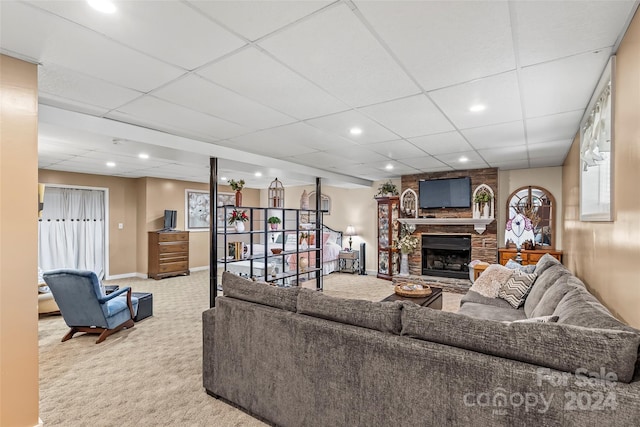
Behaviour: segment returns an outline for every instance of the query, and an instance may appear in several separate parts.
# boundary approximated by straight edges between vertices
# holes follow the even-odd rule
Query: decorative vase
[[[409,276],[409,271],[408,254],[404,253],[401,253],[401,257],[400,270],[399,276]]]
[[[300,257],[299,263],[300,269],[301,272],[305,272],[308,266],[308,259],[305,257]]]
[[[235,196],[235,206],[237,207],[241,207],[242,205],[242,194],[240,190],[237,190]]]
[[[278,228],[278,224],[276,223],[271,223],[270,226],[271,230],[277,230]]]
[[[244,222],[240,221],[236,221],[235,223],[235,227],[237,232],[243,232],[245,231],[245,227]]]
[[[482,218],[489,218],[490,210],[489,203],[485,203],[483,206],[482,211]]]

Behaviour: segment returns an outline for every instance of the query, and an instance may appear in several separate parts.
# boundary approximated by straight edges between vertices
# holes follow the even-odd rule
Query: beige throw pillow
[[[486,297],[493,298],[498,298],[498,293],[502,285],[506,283],[511,277],[514,271],[499,264],[492,264],[476,279],[470,289]]]

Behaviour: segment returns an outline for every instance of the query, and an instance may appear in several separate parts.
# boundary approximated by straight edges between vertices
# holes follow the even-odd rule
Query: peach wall
[[[636,14],[618,50],[615,76],[614,127],[614,222],[580,222],[579,209],[579,137],[575,139],[564,165],[563,189],[564,199],[564,262],[615,315],[632,326],[640,329],[640,270],[637,263],[640,258],[640,200],[637,189],[640,176],[640,77],[640,14]]]
[[[37,186],[38,182],[37,163],[37,113],[37,66],[0,54],[0,265],[0,426],[33,426],[38,424],[39,399],[38,390],[38,354],[37,263]]]

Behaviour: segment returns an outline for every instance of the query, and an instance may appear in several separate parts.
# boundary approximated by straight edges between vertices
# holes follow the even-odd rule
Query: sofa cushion
[[[516,320],[527,319],[523,309],[514,309],[510,304],[503,300],[501,300],[506,303],[506,307],[497,307],[492,305],[488,305],[470,302],[468,302],[461,306],[457,313],[460,314],[479,319],[498,321],[506,321],[510,322]],[[500,300],[499,297],[495,300]]]
[[[488,267],[485,270],[474,282],[470,289],[486,297],[493,298],[497,297],[500,287],[509,280],[514,271],[499,264],[493,264]]]
[[[632,332],[606,329],[592,329],[556,323],[525,323],[513,322],[507,323],[476,319],[455,313],[450,313],[406,304],[402,312],[402,334],[414,338],[461,348],[487,354],[521,361],[572,373],[579,369],[586,369],[590,372],[600,372],[601,368],[616,374],[619,381],[628,382],[632,380],[640,342],[640,335]]]
[[[498,295],[500,298],[504,299],[511,304],[514,308],[518,308],[523,305],[526,298],[537,277],[535,273],[529,274],[522,271],[516,270],[511,277],[500,289]]]
[[[374,302],[363,300],[341,298],[329,296],[313,290],[303,288],[299,291],[297,306],[297,313],[329,320],[395,334],[399,336],[401,329],[401,312],[403,305],[402,301],[386,302]]]
[[[538,276],[542,274],[546,269],[554,265],[562,265],[560,261],[554,257],[547,253],[539,259],[537,263],[534,271]]]
[[[571,275],[570,271],[568,270],[554,258],[550,257],[557,262],[542,270],[542,274],[534,273],[538,276],[525,301],[524,308],[527,316],[531,317],[533,311],[546,291],[561,277],[564,275]]]
[[[505,267],[514,270],[519,270],[523,271],[528,274],[534,273],[536,266],[535,264],[523,265],[520,264],[512,259],[509,259],[507,263],[506,262]]]
[[[529,317],[547,316],[553,314],[558,304],[566,294],[577,287],[583,287],[582,282],[574,276],[570,274],[567,274],[560,277],[546,290],[533,310],[528,313]],[[525,300],[525,312],[527,302]],[[527,297],[531,299],[531,294]]]
[[[483,305],[499,307],[500,308],[507,308],[513,310],[512,306],[506,301],[500,298],[490,298],[482,295],[472,290],[470,290],[461,298],[460,303],[461,306],[467,302],[483,304]]]
[[[515,322],[528,323],[554,323],[558,321],[558,316],[548,315],[549,316],[544,316],[534,317],[517,320],[513,321]]]
[[[300,289],[299,287],[283,288],[272,286],[263,282],[256,282],[249,280],[227,271],[222,274],[222,282],[223,294],[230,297],[295,312],[296,312],[297,300],[298,293]]]
[[[576,287],[567,293],[558,304],[553,314],[559,316],[558,323],[589,328],[625,330],[640,333],[640,332],[616,319],[596,298],[585,289],[580,287]]]

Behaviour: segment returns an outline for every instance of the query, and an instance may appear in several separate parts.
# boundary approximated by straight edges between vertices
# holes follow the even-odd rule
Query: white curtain
[[[104,245],[105,223],[104,191],[66,188],[46,187],[44,195],[44,203],[42,216],[39,220],[39,268],[44,271],[62,268],[89,270],[95,272],[100,279],[104,278],[104,271],[105,249]]]

